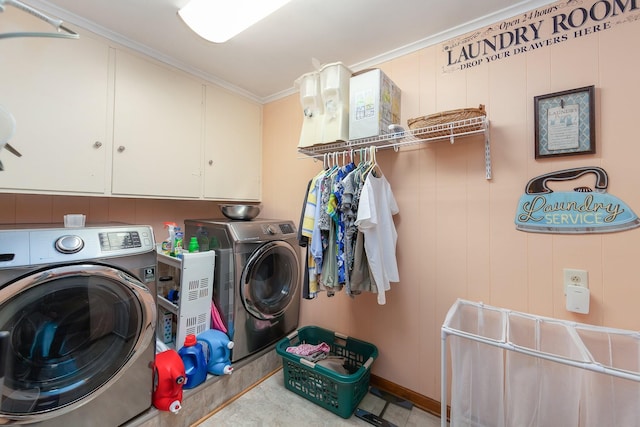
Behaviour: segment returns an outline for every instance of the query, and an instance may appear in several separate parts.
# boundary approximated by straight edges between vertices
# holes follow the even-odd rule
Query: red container
[[[167,411],[177,414],[181,408],[181,404],[183,393],[183,386],[186,376],[183,362],[179,354],[174,350],[167,350],[156,355],[154,365],[154,387],[152,397],[152,402],[155,407],[160,410]]]

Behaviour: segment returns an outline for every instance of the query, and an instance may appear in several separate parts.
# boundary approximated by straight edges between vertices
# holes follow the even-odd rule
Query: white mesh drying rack
[[[640,425],[640,334],[636,331],[601,327],[528,314],[459,299],[451,306],[441,329],[441,426],[447,426],[447,338],[451,336],[463,338],[455,343],[473,344],[471,352],[480,350],[485,357],[490,350],[492,357],[473,362],[466,354],[466,359],[455,355],[452,342],[452,425],[477,426],[503,426],[522,425],[522,418],[515,422],[513,416],[522,416],[526,411],[527,425],[545,425],[531,422],[532,413],[537,410],[536,416],[545,416],[541,408],[533,408],[537,403],[529,400],[519,408],[513,409],[508,399],[534,398],[545,399],[552,404],[563,402],[562,411],[577,420],[575,424],[554,424],[568,427],[603,425],[615,426]],[[453,383],[465,375],[473,375],[473,380],[479,383],[487,381],[486,385],[472,384],[495,398],[490,411],[504,411],[497,419],[485,424],[476,417],[464,418],[459,423],[454,417],[455,393],[459,392]],[[562,401],[566,396],[545,396],[545,392],[555,393],[556,388],[548,386],[554,382],[562,388],[568,383],[574,383],[573,391],[578,394],[574,402]],[[477,396],[468,390],[461,390],[466,397]],[[479,392],[479,404],[488,397]],[[456,360],[465,362],[459,369],[455,366]],[[535,388],[540,383],[545,383],[547,387]],[[512,381],[520,381],[517,387],[513,385]],[[497,372],[490,372],[492,364]],[[511,393],[504,392],[511,387]],[[462,406],[467,404],[461,398]]]

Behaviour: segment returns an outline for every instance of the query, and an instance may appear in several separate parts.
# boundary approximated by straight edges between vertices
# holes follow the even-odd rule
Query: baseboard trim
[[[371,373],[370,384],[372,385],[411,402],[419,408],[436,416],[441,417],[441,402],[435,400],[394,383]],[[450,407],[447,405],[447,419],[449,419],[450,413]]]

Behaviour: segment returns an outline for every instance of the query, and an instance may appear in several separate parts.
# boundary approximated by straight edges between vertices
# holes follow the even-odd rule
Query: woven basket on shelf
[[[459,134],[479,129],[478,123],[465,123],[464,120],[486,116],[485,108],[482,104],[477,108],[466,108],[446,111],[420,117],[414,118],[408,120],[408,126],[411,131],[424,129],[424,131],[418,131],[414,133],[417,138],[425,139],[429,138]],[[452,128],[448,125],[452,123],[456,124]]]

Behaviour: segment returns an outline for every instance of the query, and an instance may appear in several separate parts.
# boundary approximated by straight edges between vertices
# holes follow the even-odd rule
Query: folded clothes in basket
[[[329,353],[330,347],[327,343],[323,342],[317,345],[314,345],[306,343],[300,344],[296,346],[291,346],[286,348],[286,352],[294,354],[301,356],[311,356],[317,353]]]
[[[346,358],[338,356],[328,356],[323,359],[318,361],[317,364],[331,370],[343,375],[350,375],[350,373],[345,366],[346,362]]]

